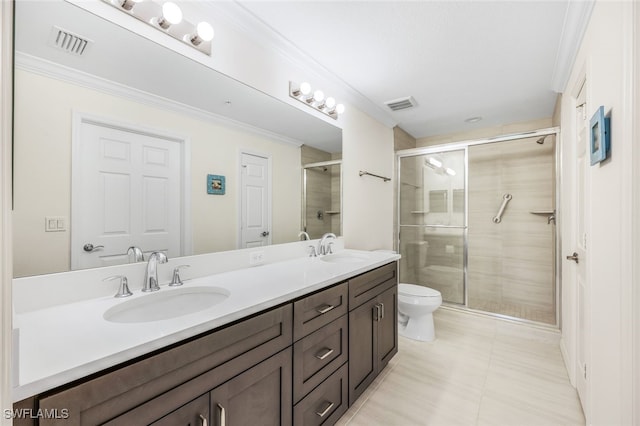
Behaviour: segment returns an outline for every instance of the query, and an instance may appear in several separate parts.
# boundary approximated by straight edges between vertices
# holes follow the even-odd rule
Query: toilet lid
[[[408,295],[416,297],[440,297],[441,293],[434,289],[422,286],[411,284],[399,284],[399,294]]]

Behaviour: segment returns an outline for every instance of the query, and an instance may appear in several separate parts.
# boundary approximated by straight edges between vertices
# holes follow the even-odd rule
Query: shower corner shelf
[[[538,210],[534,211],[530,211],[529,213],[531,214],[542,215],[546,215],[555,214],[555,210]]]
[[[428,211],[412,211],[409,213],[414,214],[427,214],[430,212]]]
[[[340,214],[340,211],[325,211],[325,214],[333,215],[336,214]]]

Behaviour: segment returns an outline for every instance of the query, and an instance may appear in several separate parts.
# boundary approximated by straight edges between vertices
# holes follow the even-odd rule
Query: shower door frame
[[[557,329],[561,329],[561,308],[562,286],[561,267],[561,249],[562,249],[560,216],[559,211],[562,207],[561,200],[561,134],[559,126],[530,131],[480,139],[472,139],[455,142],[396,151],[396,206],[397,230],[394,243],[400,253],[401,209],[400,197],[401,193],[401,162],[403,158],[463,150],[465,159],[465,188],[464,225],[456,228],[463,228],[463,284],[464,304],[443,302],[443,305],[448,307],[529,324]],[[555,181],[555,257],[554,262],[555,292],[555,324],[546,324],[534,321],[502,314],[477,310],[468,307],[467,272],[468,260],[468,184],[469,178],[468,167],[469,147],[539,137],[550,136],[555,135],[555,157],[554,161]]]

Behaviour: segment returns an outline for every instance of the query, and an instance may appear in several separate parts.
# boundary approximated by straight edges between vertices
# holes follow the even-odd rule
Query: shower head
[[[535,142],[538,144],[543,145],[545,140],[547,136],[546,134],[545,136],[544,136],[540,138]]]

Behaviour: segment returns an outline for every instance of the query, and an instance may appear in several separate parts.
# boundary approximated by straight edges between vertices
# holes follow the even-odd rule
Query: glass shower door
[[[414,284],[432,288],[441,292],[444,301],[459,304],[465,304],[465,287],[464,268],[466,252],[465,246],[466,226],[466,178],[465,174],[466,150],[458,150],[419,155],[399,157],[399,174],[400,178],[398,211],[399,217],[399,250],[402,256],[400,263],[400,282]]]

